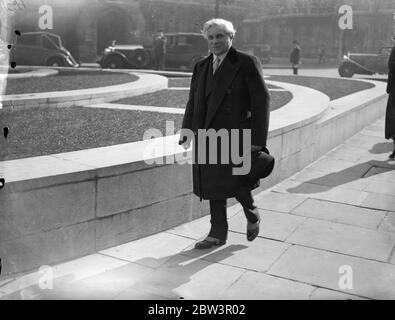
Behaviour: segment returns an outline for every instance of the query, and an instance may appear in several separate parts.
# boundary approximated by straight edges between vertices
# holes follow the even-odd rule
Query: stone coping
[[[141,141],[76,151],[0,162],[0,172],[3,170],[7,183],[59,176],[84,171],[88,174],[90,170],[95,170],[125,165],[128,164],[129,170],[132,163],[136,170],[146,167],[144,161],[149,159],[166,155],[177,154],[183,153],[185,151],[177,144],[178,136],[175,132],[175,135],[145,141]],[[293,94],[293,99],[287,104],[281,108],[271,112],[270,126],[269,131],[269,137],[277,136],[314,121],[324,113],[328,107],[329,98],[320,92],[309,88],[286,83],[271,81],[267,82],[283,87]],[[148,150],[156,150],[155,157],[143,153]],[[314,104],[309,105],[303,102],[306,96],[308,101],[314,101]],[[162,149],[164,154],[157,154],[161,152]],[[147,111],[151,108],[147,107]]]
[[[118,85],[95,88],[76,90],[35,93],[8,95],[2,96],[0,101],[3,105],[4,108],[33,107],[49,105],[54,106],[65,106],[65,104],[72,105],[83,105],[89,103],[101,103],[134,96],[156,91],[167,88],[168,86],[168,79],[162,76],[151,74],[142,74],[129,72],[132,74],[137,75],[139,79],[135,81]]]
[[[44,77],[56,75],[60,72],[59,71],[54,69],[44,68],[40,68],[38,69],[34,69],[27,72],[15,73],[8,73],[0,74],[0,79],[7,79],[5,80],[12,79],[32,78],[34,77]]]

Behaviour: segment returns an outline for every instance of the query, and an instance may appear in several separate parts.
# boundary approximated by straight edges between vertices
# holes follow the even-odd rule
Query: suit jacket
[[[223,199],[234,197],[236,190],[243,185],[239,176],[233,174],[232,169],[237,165],[232,163],[226,164],[202,164],[196,163],[199,157],[196,146],[199,145],[197,133],[199,129],[212,130],[226,129],[229,134],[232,129],[251,129],[251,144],[265,147],[268,133],[269,119],[270,112],[269,107],[269,94],[263,78],[262,68],[260,62],[256,57],[238,51],[231,47],[228,53],[213,77],[211,85],[207,83],[212,71],[212,55],[196,64],[193,73],[188,101],[183,119],[182,128],[192,130],[195,134],[195,162],[193,166],[193,177],[194,193],[204,199]],[[242,139],[239,135],[239,150],[243,150]],[[221,155],[220,146],[216,154]],[[258,186],[256,183],[250,187]],[[232,145],[232,138],[229,143]]]
[[[387,89],[387,93],[390,94],[395,94],[395,46],[394,46],[391,52],[390,57],[388,63],[389,71],[388,76]]]

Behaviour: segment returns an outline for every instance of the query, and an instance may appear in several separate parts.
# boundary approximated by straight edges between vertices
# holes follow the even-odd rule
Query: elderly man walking
[[[256,57],[237,51],[232,45],[235,34],[235,30],[231,22],[221,19],[211,19],[204,24],[203,33],[208,42],[211,53],[208,57],[196,63],[193,73],[188,101],[183,120],[179,144],[188,149],[193,139],[195,159],[206,160],[215,153],[220,157],[227,153],[230,147],[239,146],[240,150],[250,153],[265,149],[268,132],[269,118],[269,94],[263,78],[262,68],[259,61]],[[258,236],[259,230],[260,217],[251,192],[255,188],[259,186],[259,181],[249,181],[234,173],[234,169],[241,166],[232,159],[230,162],[222,161],[218,163],[195,161],[192,167],[193,173],[193,192],[202,199],[209,200],[210,204],[211,226],[208,236],[195,244],[195,249],[206,249],[226,243],[228,231],[226,199],[234,197],[241,203],[247,220],[247,241],[252,241]],[[199,153],[208,143],[197,133],[202,130],[228,133],[228,140],[221,137],[221,142],[215,150],[211,148],[203,155]],[[244,132],[250,132],[247,136],[251,141],[245,141]],[[236,130],[237,135],[230,134]],[[194,133],[189,136],[186,131]]]

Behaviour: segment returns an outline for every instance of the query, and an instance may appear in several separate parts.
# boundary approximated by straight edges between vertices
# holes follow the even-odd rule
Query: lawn
[[[0,161],[52,154],[106,146],[142,140],[144,131],[150,128],[158,128],[165,134],[166,121],[174,121],[174,126],[176,131],[180,129],[183,115],[175,114],[167,114],[151,112],[119,110],[79,107],[57,108],[42,107],[15,111],[0,109],[0,127],[8,127],[10,131],[7,139],[0,139]]]
[[[177,108],[185,108],[188,100],[189,90],[170,90],[161,90],[154,93],[146,94],[134,97],[127,98],[120,100],[112,102],[114,103],[126,104],[135,105],[143,105],[164,107]],[[287,103],[292,99],[292,94],[287,91],[276,91],[274,92],[270,92],[271,101],[270,104],[271,111],[272,111],[281,107]]]
[[[320,91],[329,96],[330,100],[334,100],[351,94],[360,91],[375,87],[374,85],[366,82],[355,80],[350,80],[331,78],[316,77],[296,76],[270,76],[270,80],[277,81],[285,82],[308,87],[316,90]]]
[[[169,87],[190,87],[190,84],[191,78],[171,78],[167,79],[169,80],[168,85],[169,83]],[[279,87],[271,85],[267,85],[269,89],[276,88],[278,89]]]
[[[107,86],[121,84],[138,80],[137,76],[124,73],[115,72],[97,71],[61,70],[58,75],[36,78],[12,79],[7,79],[6,95],[15,94],[33,93],[44,92],[62,91],[83,89]]]
[[[320,91],[329,96],[331,100],[337,99],[356,92],[368,89],[374,87],[372,84],[361,81],[319,77],[293,76],[270,76],[269,80],[284,82],[305,86]],[[190,78],[179,78],[177,79],[169,79],[169,86],[182,87],[189,87],[190,83]],[[277,88],[277,87],[269,85],[268,84],[268,88]]]

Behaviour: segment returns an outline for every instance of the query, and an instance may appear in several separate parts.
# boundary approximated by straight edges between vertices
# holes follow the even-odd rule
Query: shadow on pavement
[[[393,150],[393,143],[391,142],[385,142],[381,143],[378,143],[373,146],[369,151],[370,153],[375,154],[391,153]]]
[[[383,161],[371,160],[366,162],[357,164],[357,165],[349,167],[343,170],[330,173],[317,178],[301,182],[298,186],[292,187],[287,189],[287,192],[292,193],[305,193],[311,194],[324,192],[330,190],[335,187],[361,179],[382,174],[386,172],[395,170],[394,160]],[[317,185],[315,188],[312,184]]]
[[[204,269],[211,267],[219,262],[232,256],[236,251],[249,248],[243,245],[231,245],[223,247],[218,247],[208,250],[200,250],[192,249],[172,255],[159,258],[153,258],[149,257],[136,260],[119,267],[88,277],[77,279],[75,274],[69,274],[53,279],[53,289],[40,289],[38,284],[23,288],[4,297],[0,300],[84,300],[91,299],[95,300],[120,299],[187,299],[192,297],[184,297],[174,290],[192,282],[191,289],[181,287],[181,292],[193,294],[193,299],[203,299],[206,293],[211,293],[217,289],[213,286],[216,282],[215,271],[198,275],[197,279],[193,280],[194,276]],[[221,279],[227,275],[217,275]],[[154,265],[158,268],[149,268]],[[209,282],[212,277],[212,283]]]

